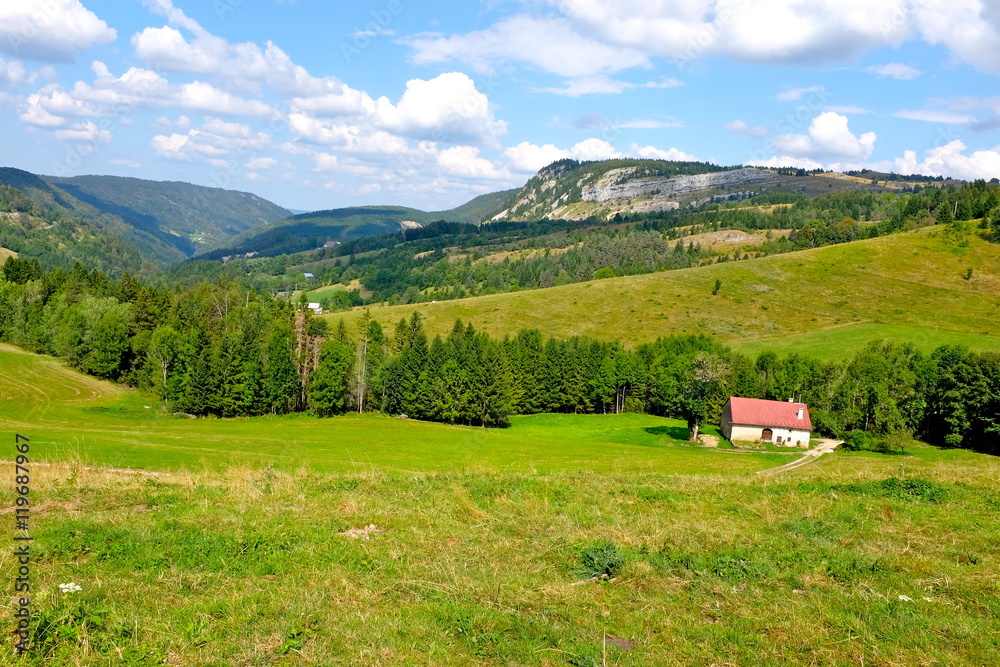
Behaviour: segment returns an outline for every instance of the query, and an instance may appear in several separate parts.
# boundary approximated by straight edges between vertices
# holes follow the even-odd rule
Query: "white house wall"
[[[772,432],[771,442],[776,443],[780,436],[782,444],[791,441],[790,447],[799,444],[804,446],[808,445],[811,433],[810,431],[777,427],[767,427],[732,424],[729,436],[730,441],[740,440],[745,441],[760,441],[764,428],[770,428]]]

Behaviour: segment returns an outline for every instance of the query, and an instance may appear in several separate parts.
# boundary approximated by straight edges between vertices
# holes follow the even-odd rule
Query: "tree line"
[[[286,301],[226,282],[171,289],[152,287],[127,274],[116,280],[77,264],[69,271],[43,271],[36,260],[10,258],[3,264],[0,282],[0,339],[36,352],[57,355],[85,373],[152,391],[170,412],[229,417],[308,411],[321,415],[370,410],[448,423],[503,427],[512,415],[544,412],[593,413],[643,412],[686,419],[692,438],[705,423],[717,423],[724,403],[731,395],[808,402],[816,431],[836,437],[858,432],[880,439],[916,436],[938,444],[1000,452],[1000,353],[974,353],[962,347],[945,346],[925,355],[909,344],[873,343],[847,362],[824,362],[794,354],[782,357],[770,351],[751,358],[704,336],[672,336],[630,349],[618,343],[580,337],[558,340],[529,329],[499,340],[458,321],[447,336],[428,336],[418,313],[388,332],[366,315],[352,332],[342,323],[335,327]]]

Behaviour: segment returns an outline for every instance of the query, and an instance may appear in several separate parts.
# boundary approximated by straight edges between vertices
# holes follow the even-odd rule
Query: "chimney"
[[[803,420],[804,416],[804,408],[799,408],[797,414],[797,419],[799,420]]]

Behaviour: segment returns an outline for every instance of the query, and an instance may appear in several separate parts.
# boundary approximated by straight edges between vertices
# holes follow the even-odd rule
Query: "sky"
[[[583,160],[635,157],[845,170],[862,168],[968,179],[1000,177],[1000,0],[352,0],[4,0],[0,5],[0,164],[48,175],[114,174],[254,192],[287,208],[313,210],[365,204],[401,204],[429,210],[448,209],[481,194],[520,186],[545,164],[567,157]]]

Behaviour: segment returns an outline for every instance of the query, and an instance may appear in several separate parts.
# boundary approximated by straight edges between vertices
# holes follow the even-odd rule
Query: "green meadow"
[[[977,349],[1000,349],[1000,257],[996,245],[980,238],[971,228],[956,232],[934,227],[867,240],[781,255],[681,270],[571,284],[559,287],[413,305],[367,308],[386,327],[417,310],[423,315],[429,334],[446,334],[458,317],[493,335],[512,335],[522,328],[534,328],[558,338],[581,335],[635,345],[673,334],[705,334],[751,352],[767,349],[801,351],[825,358],[840,358],[868,342],[888,336],[926,348],[959,341]],[[342,317],[351,327],[365,309],[326,315],[333,322]],[[712,295],[716,280],[722,281],[718,295]]]
[[[792,461],[788,455],[685,446],[682,422],[640,415],[541,415],[516,419],[504,431],[454,427],[372,415],[326,418],[186,419],[165,414],[138,392],[76,374],[57,361],[4,346],[0,348],[0,430],[13,448],[14,432],[31,437],[33,651],[15,661],[9,641],[0,662],[35,666],[428,665],[646,666],[651,665],[992,665],[1000,645],[1000,463],[995,457],[913,443],[901,456],[838,452],[792,473],[762,480],[754,472]],[[65,583],[76,583],[80,591],[60,592]],[[11,474],[4,493],[16,495]]]

